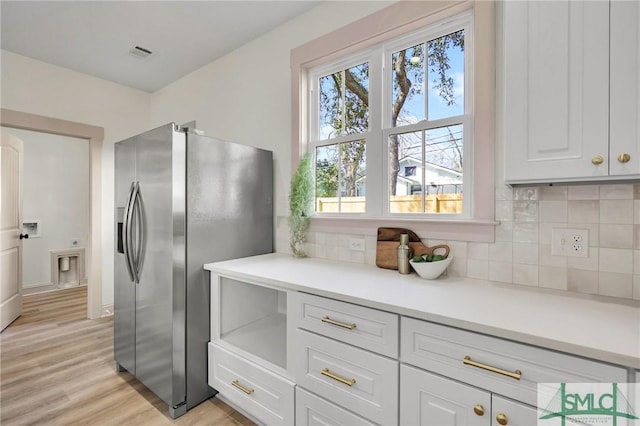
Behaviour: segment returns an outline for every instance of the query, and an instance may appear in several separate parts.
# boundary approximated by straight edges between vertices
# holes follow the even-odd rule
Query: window
[[[462,194],[471,194],[471,179],[464,179],[472,166],[463,160],[470,154],[471,140],[469,128],[473,111],[466,92],[472,83],[471,67],[467,67],[472,54],[472,14],[468,12],[401,37],[386,41],[309,70],[308,75],[309,105],[308,148],[315,157],[316,215],[354,214],[393,217],[442,215],[456,217],[470,217],[468,210],[470,204]]]
[[[303,152],[333,149],[319,165],[326,173],[325,180],[333,185],[325,195],[332,194],[333,213],[328,211],[329,203],[324,204],[312,220],[310,231],[358,233],[369,235],[379,226],[407,227],[431,239],[494,242],[495,215],[496,63],[496,3],[470,0],[461,2],[397,2],[291,50],[291,89],[292,111],[291,134],[291,170],[295,170]],[[437,116],[427,96],[423,107],[427,122],[419,121],[391,126],[391,101],[393,92],[384,92],[393,85],[392,74],[382,72],[391,64],[390,55],[459,31],[464,30],[464,112],[460,115]],[[394,213],[390,208],[389,137],[395,134],[404,145],[414,142],[408,138],[418,138],[425,141],[419,150],[427,156],[433,139],[444,134],[456,136],[461,127],[463,170],[459,173],[442,161],[435,161],[423,170],[424,161],[419,157],[414,165],[409,158],[399,166],[400,176],[404,166],[416,166],[415,182],[404,181],[403,190],[420,198],[420,208],[435,193],[453,192],[462,198],[462,213]],[[314,80],[347,70],[364,63],[368,63],[368,130],[358,134],[342,134],[329,138],[316,132],[320,122],[320,111],[311,111],[315,105],[313,97],[319,95],[319,86],[314,86]],[[364,143],[364,158],[358,163],[357,196],[347,198],[339,167],[347,166],[338,155],[339,144],[357,141]],[[448,181],[442,183],[433,177],[447,175]]]

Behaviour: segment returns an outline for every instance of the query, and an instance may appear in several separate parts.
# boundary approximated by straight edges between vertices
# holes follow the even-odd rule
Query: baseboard
[[[61,288],[55,285],[51,284],[43,284],[27,287],[22,287],[21,292],[23,296],[29,295],[49,292],[63,290],[76,287],[85,286],[88,284],[84,283],[86,284],[77,285],[70,287],[65,288]]]
[[[22,287],[22,294],[25,295],[41,293],[57,290],[58,290],[58,287],[50,283],[42,283],[44,284],[31,285],[33,286],[26,287]]]

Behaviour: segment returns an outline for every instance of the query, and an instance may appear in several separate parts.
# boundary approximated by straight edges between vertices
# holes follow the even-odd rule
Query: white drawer
[[[622,368],[528,345],[423,321],[403,317],[401,324],[401,361],[486,389],[535,406],[538,383],[578,382],[626,382],[628,372]],[[482,368],[484,366],[498,368],[502,373]],[[465,364],[465,357],[469,357]]]
[[[256,418],[268,425],[292,425],[294,421],[294,383],[268,370],[254,364],[213,343],[208,343],[209,364],[208,383],[229,401]]]
[[[296,426],[314,426],[318,425],[329,426],[375,426],[375,424],[342,408],[298,387],[296,389]]]
[[[297,384],[327,399],[351,410],[377,423],[385,425],[398,424],[398,362],[330,339],[297,329],[294,336],[293,347],[293,364],[292,368]]]
[[[302,328],[338,340],[394,358],[398,358],[398,331],[399,319],[398,315],[352,304],[302,293],[296,293],[291,296],[289,316],[289,320],[293,322],[294,327]]]

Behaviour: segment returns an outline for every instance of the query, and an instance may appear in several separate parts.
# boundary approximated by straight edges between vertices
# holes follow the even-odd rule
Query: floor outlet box
[[[588,257],[589,240],[588,239],[588,229],[552,228],[552,255],[576,257]]]

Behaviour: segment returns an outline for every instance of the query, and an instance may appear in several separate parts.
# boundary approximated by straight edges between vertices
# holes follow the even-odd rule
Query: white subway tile
[[[608,200],[617,199],[621,199],[630,200],[634,199],[634,189],[633,184],[608,184],[600,186],[600,199],[610,199]]]
[[[630,249],[633,248],[634,236],[634,225],[626,224],[600,224],[599,247],[610,248]]]
[[[633,274],[633,250],[628,249],[600,248],[599,251],[599,271],[604,272],[611,272],[623,274]]]
[[[542,288],[546,288],[562,290],[567,290],[567,280],[568,272],[567,268],[556,267],[550,266],[539,266],[539,286]]]
[[[597,200],[600,198],[599,193],[599,185],[569,185],[568,188],[568,200]]]
[[[600,200],[600,223],[619,224],[634,224],[634,201],[629,199],[630,200]]]
[[[631,274],[618,273],[612,272],[604,272],[600,271],[599,276],[598,295],[626,298],[632,298],[633,294],[633,279]]]

